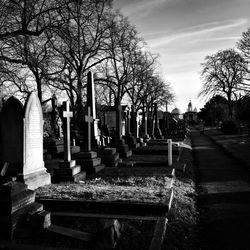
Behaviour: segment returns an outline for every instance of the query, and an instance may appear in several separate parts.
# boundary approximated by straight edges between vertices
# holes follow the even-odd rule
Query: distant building
[[[193,109],[191,101],[190,101],[188,105],[187,111],[184,114],[184,118],[185,122],[189,125],[193,125],[197,123],[197,111],[196,107]]]
[[[181,113],[179,109],[177,107],[173,109],[171,113],[172,117],[177,120],[181,119],[180,118]]]

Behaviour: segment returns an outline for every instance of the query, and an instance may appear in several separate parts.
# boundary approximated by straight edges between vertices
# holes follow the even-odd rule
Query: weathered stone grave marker
[[[85,132],[85,139],[84,146],[79,153],[75,154],[75,158],[78,164],[79,164],[89,173],[95,173],[103,169],[106,166],[103,164],[101,164],[101,158],[97,156],[97,152],[93,151],[92,149],[93,143],[95,147],[99,144],[100,140],[97,131],[97,124],[98,120],[96,119],[95,96],[94,85],[94,81],[92,72],[88,72],[87,79],[87,104],[86,109],[87,107],[85,118],[85,122],[87,126],[87,130]]]
[[[21,174],[17,177],[22,180],[26,184],[27,184],[29,189],[34,189],[40,186],[46,185],[51,183],[51,179],[50,174],[46,172],[46,168],[44,167],[43,154],[43,116],[40,101],[37,97],[33,91],[28,98],[25,106],[24,127],[24,131],[23,161],[23,170]]]
[[[70,111],[69,107],[69,102],[64,102],[64,104],[65,108],[67,109],[63,111],[63,115],[64,121],[65,122],[63,131],[64,135],[64,161],[69,162],[71,161],[70,143],[70,118],[74,117],[73,116],[73,112]]]
[[[87,146],[87,150],[90,151],[91,151],[91,124],[94,120],[92,116],[91,115],[91,110],[89,106],[88,107],[88,112],[86,116],[85,117],[85,122],[87,122],[88,126],[88,135]]]
[[[68,181],[77,181],[82,180],[86,178],[86,174],[85,172],[81,172],[81,168],[78,164],[77,166],[75,160],[71,160],[70,131],[70,120],[72,116],[73,118],[73,114],[70,110],[69,103],[67,100],[67,102],[63,102],[63,127],[64,149],[64,160],[59,163],[59,169],[54,169],[54,171],[53,182]]]
[[[19,100],[15,97],[11,97],[4,103],[1,114],[2,117],[0,127],[0,138],[1,154],[0,161],[2,165],[7,161],[10,165],[6,174],[10,176],[15,176],[22,172],[23,158],[23,120],[24,110],[23,106]]]

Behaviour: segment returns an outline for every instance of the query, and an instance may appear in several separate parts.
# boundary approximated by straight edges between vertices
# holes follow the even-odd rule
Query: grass
[[[57,199],[82,200],[109,201],[121,201],[155,203],[164,203],[168,196],[169,187],[171,179],[169,177],[161,176],[143,177],[135,176],[123,177],[101,177],[90,180],[83,181],[79,184],[69,183],[52,184],[37,189],[36,192],[37,198]]]

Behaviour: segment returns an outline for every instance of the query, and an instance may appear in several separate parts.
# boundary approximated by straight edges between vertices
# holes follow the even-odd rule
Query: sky
[[[147,44],[148,50],[159,55],[159,60],[161,64],[161,71],[163,78],[166,82],[170,82],[176,97],[175,103],[169,107],[169,111],[176,107],[185,113],[189,102],[191,100],[193,107],[197,107],[198,110],[203,107],[206,100],[197,97],[202,86],[202,82],[200,78],[200,73],[202,69],[201,65],[207,55],[211,55],[221,50],[236,47],[237,41],[241,38],[242,32],[246,31],[250,25],[250,0],[114,0],[114,7],[120,10],[123,15],[129,18],[131,24],[135,25],[140,37],[143,37]]]

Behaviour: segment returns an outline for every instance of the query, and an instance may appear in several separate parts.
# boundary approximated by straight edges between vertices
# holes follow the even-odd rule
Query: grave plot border
[[[172,187],[169,191],[168,199],[163,203],[154,204],[150,203],[120,202],[122,201],[90,201],[68,200],[44,199],[36,199],[37,202],[42,203],[47,211],[53,212],[76,213],[91,213],[106,214],[110,214],[125,215],[123,214],[132,215],[149,216],[153,216],[157,217],[166,216],[170,210],[174,194]]]

